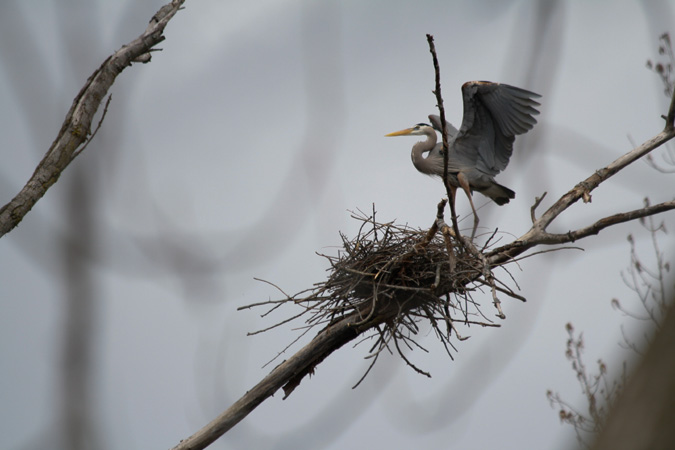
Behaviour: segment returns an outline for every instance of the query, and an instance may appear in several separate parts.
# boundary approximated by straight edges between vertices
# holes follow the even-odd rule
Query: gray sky
[[[540,211],[582,179],[661,130],[668,102],[658,78],[644,67],[647,59],[656,57],[657,38],[675,18],[671,2],[379,1],[243,1],[191,0],[170,23],[152,63],[128,68],[117,80],[106,121],[93,142],[16,229],[0,241],[0,447],[12,449],[54,448],[64,398],[62,360],[67,320],[82,320],[89,356],[89,410],[98,448],[170,448],[223,410],[270,371],[261,367],[297,335],[287,327],[250,338],[246,334],[293,313],[292,308],[262,319],[259,311],[236,312],[238,306],[278,296],[274,289],[253,279],[264,278],[293,293],[325,278],[327,263],[313,252],[336,253],[340,231],[352,237],[360,224],[350,218],[350,210],[371,211],[374,202],[380,220],[429,227],[443,192],[440,181],[416,173],[408,157],[414,138],[384,139],[385,134],[425,120],[435,109],[433,69],[425,34],[435,35],[448,120],[461,124],[461,83],[476,79],[510,83],[543,94],[539,125],[524,139],[517,139],[514,159],[498,181],[518,192],[515,200],[501,208],[476,194],[484,232],[499,227],[504,241],[527,231],[534,197],[549,192]],[[453,362],[427,330],[420,339],[431,353],[414,352],[408,356],[434,378],[421,377],[394,357],[383,358],[358,389],[350,389],[368,366],[366,345],[338,350],[284,402],[278,393],[212,447],[223,449],[368,448],[563,449],[573,441],[572,430],[561,426],[544,393],[551,388],[573,401],[579,396],[574,375],[564,357],[567,321],[585,334],[589,366],[600,356],[615,364],[624,357],[619,348],[621,316],[610,309],[610,299],[633,300],[619,274],[629,263],[628,233],[634,233],[649,260],[647,236],[637,224],[627,224],[578,243],[586,251],[568,250],[528,259],[510,269],[528,303],[502,299],[507,318],[501,329],[468,329]],[[103,58],[139,34],[163,1],[7,1],[0,3],[0,153],[0,202],[5,203],[21,188],[53,140],[74,96]],[[551,229],[561,233],[609,214],[639,208],[645,195],[654,203],[672,198],[672,178],[637,163],[598,188],[591,204],[576,204]],[[460,214],[467,215],[469,202],[459,196]],[[484,311],[492,314],[489,295],[483,295]],[[671,250],[672,238],[664,238],[662,249]]]

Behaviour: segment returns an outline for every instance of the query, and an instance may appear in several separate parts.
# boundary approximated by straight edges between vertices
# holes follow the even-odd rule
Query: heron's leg
[[[456,191],[457,187],[447,182],[446,187],[448,192],[449,198],[448,197],[450,207],[451,215],[451,219],[452,229],[455,235],[455,239],[459,239],[460,234],[457,222],[457,217],[455,207]]]
[[[474,223],[471,236],[471,239],[473,242],[479,221],[479,219],[475,207],[472,200],[471,189],[468,180],[465,175],[461,171],[457,175],[458,182],[466,194],[469,200],[474,216]]]

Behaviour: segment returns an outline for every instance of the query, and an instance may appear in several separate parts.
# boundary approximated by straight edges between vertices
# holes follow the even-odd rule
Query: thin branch
[[[448,179],[448,169],[449,145],[446,132],[447,126],[443,101],[441,92],[440,75],[440,68],[435,48],[434,39],[430,33],[426,35],[432,57],[435,73],[435,89],[433,92],[436,97],[439,110],[441,125],[441,131],[443,146],[444,170],[442,179],[446,189],[446,193],[448,197],[451,210],[451,220],[456,237],[460,235],[457,222],[454,200]]]
[[[591,225],[565,234],[547,234],[551,239],[558,242],[552,242],[555,243],[574,242],[576,240],[592,235],[596,235],[602,230],[610,226],[657,214],[675,209],[675,200],[669,201],[658,204],[623,213],[620,213],[600,219]]]
[[[536,222],[536,217],[535,212],[538,207],[541,203],[547,194],[547,192],[544,192],[541,197],[535,197],[535,201],[530,210],[532,223],[535,224]]]
[[[150,60],[149,54],[153,47],[164,40],[163,31],[168,23],[181,7],[185,0],[175,0],[165,5],[154,15],[145,31],[137,38],[122,47],[112,55],[108,57],[90,77],[75,98],[71,107],[56,138],[26,184],[14,198],[0,209],[0,238],[16,227],[37,202],[58,179],[65,169],[84,148],[88,144],[93,118],[100,105],[119,74],[133,62],[140,59],[146,62]]]

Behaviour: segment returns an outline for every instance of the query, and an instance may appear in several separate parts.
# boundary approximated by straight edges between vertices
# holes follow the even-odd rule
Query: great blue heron
[[[523,134],[532,129],[537,122],[533,116],[540,112],[535,108],[540,105],[534,98],[540,98],[539,94],[509,85],[482,81],[471,81],[463,84],[462,89],[464,113],[460,130],[447,123],[446,132],[448,136],[448,177],[453,205],[457,188],[462,187],[469,199],[474,216],[473,238],[478,224],[478,218],[471,194],[475,190],[492,199],[499,205],[507,204],[516,194],[510,189],[495,182],[494,176],[506,168],[512,153],[515,136]],[[439,116],[430,115],[429,118],[434,127],[423,123],[385,136],[424,135],[427,139],[417,143],[413,146],[411,155],[412,161],[417,170],[425,174],[443,177],[444,171],[443,143],[437,143],[436,130],[440,131],[441,125]]]

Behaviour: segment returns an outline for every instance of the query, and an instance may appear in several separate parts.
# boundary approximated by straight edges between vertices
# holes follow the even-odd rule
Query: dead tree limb
[[[137,38],[122,47],[102,63],[89,78],[75,98],[56,138],[26,184],[14,198],[0,209],[0,237],[4,236],[16,226],[55,182],[68,165],[73,161],[90,141],[92,123],[95,115],[118,75],[134,62],[146,63],[150,61],[152,48],[164,40],[163,31],[168,23],[181,7],[185,0],[174,0],[161,8],[152,18],[146,30]]]
[[[360,333],[369,328],[372,324],[366,323],[356,326],[352,325],[360,319],[353,315],[327,327],[315,337],[312,341],[274,369],[254,387],[208,424],[188,438],[180,442],[173,450],[189,450],[204,449],[237,424],[265,400],[271,396],[282,387],[287,391],[286,396],[298,385],[288,386],[289,381],[299,383],[303,376],[312,372],[314,367],[335,350],[357,337]]]
[[[598,170],[575,186],[556,201],[542,216],[535,220],[530,230],[519,238],[512,242],[489,252],[487,256],[490,264],[495,265],[504,263],[537,245],[549,245],[569,243],[581,238],[597,233],[608,226],[675,209],[675,201],[669,201],[632,211],[617,214],[600,219],[593,224],[583,228],[562,234],[554,234],[546,231],[547,227],[562,213],[580,199],[587,203],[591,201],[591,192],[602,183],[629,165],[675,137],[675,93],[671,100],[664,130],[652,138],[618,158],[607,166]]]

